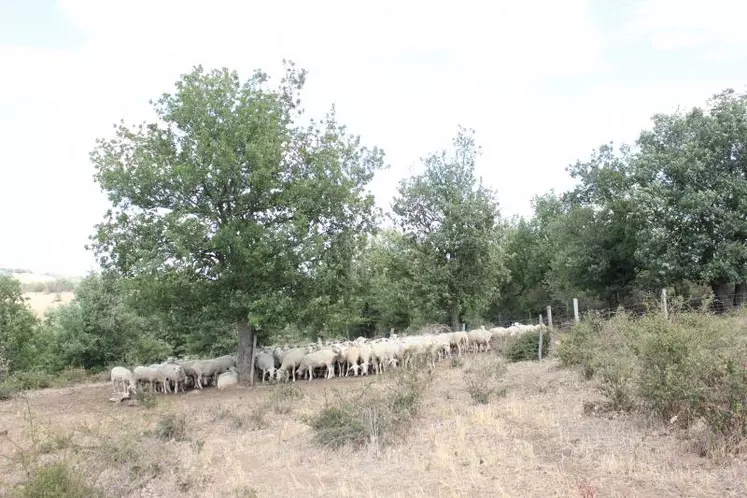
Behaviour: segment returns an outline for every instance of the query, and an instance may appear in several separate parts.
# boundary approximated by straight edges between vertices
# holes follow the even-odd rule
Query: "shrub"
[[[280,383],[272,387],[269,397],[268,402],[274,413],[279,414],[287,414],[291,412],[294,403],[304,397],[303,391],[299,388],[291,384],[285,383]]]
[[[704,420],[712,433],[728,445],[738,446],[747,439],[747,364],[745,360],[747,353],[744,337],[745,328],[742,322],[733,318],[722,318],[701,314],[690,313],[676,316],[671,324],[661,320],[642,320],[640,326],[652,330],[643,336],[638,349],[640,359],[639,382],[639,394],[651,411],[667,421],[675,417],[686,426],[700,417]]]
[[[638,319],[620,313],[608,321],[577,325],[559,348],[558,353],[564,365],[580,365],[588,375],[599,377],[601,393],[608,399],[610,408],[627,411],[638,408],[667,422],[687,427],[697,420],[703,421],[709,432],[709,438],[731,451],[737,450],[747,442],[747,361],[747,326],[742,316],[718,316],[693,312],[672,312],[668,320],[653,313]]]
[[[18,371],[8,376],[4,382],[18,391],[49,388],[53,386],[55,382],[55,377],[47,373],[38,371],[28,371],[24,372]]]
[[[602,324],[597,324],[590,321],[585,321],[573,325],[569,333],[565,335],[557,348],[557,355],[562,365],[569,366],[583,365],[591,360],[593,354],[593,340],[595,335],[599,333],[599,329]]]
[[[332,403],[326,402],[324,408],[306,420],[314,432],[314,441],[322,447],[338,447],[349,445],[358,448],[368,444],[377,449],[383,444],[391,443],[398,437],[404,437],[404,432],[419,411],[424,393],[432,379],[432,372],[428,370],[411,370],[399,369],[386,376],[392,378],[394,387],[376,391],[371,384],[350,396],[344,397],[338,394],[338,399]]]
[[[136,396],[139,404],[143,405],[147,409],[153,409],[158,405],[160,397],[156,392],[152,391],[146,391],[139,388],[137,390]]]
[[[19,390],[13,385],[4,381],[0,383],[0,401],[10,400]]]
[[[538,360],[539,344],[539,340],[540,332],[527,332],[509,340],[505,348],[504,353],[508,361],[513,362],[533,360]],[[550,344],[550,335],[547,331],[543,331],[542,335],[543,341],[543,355],[546,355],[549,350]]]
[[[32,498],[52,497],[59,498],[76,498],[105,496],[100,491],[87,485],[81,477],[74,472],[63,462],[57,462],[36,469],[31,475],[29,479],[17,493],[17,497]]]
[[[496,357],[491,357],[488,361],[484,361],[469,367],[465,370],[464,381],[468,392],[475,404],[488,404],[490,400],[491,396],[504,394],[506,390],[498,386],[500,380],[507,371],[506,365]]]
[[[186,419],[182,416],[178,416],[173,414],[169,414],[161,418],[156,425],[155,433],[160,438],[166,440],[182,441],[186,439],[187,432],[186,427]]]

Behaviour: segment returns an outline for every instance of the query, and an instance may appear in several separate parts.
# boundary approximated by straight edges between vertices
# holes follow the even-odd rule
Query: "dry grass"
[[[27,292],[22,295],[28,299],[27,304],[32,311],[39,317],[43,317],[45,312],[49,309],[55,308],[61,305],[69,303],[74,298],[75,293],[71,291],[66,292],[53,293],[35,292]]]
[[[328,450],[314,445],[311,429],[301,421],[331,399],[335,389],[342,393],[375,380],[354,378],[297,382],[293,401],[277,405],[277,390],[267,385],[221,392],[212,389],[184,395],[163,397],[153,410],[109,403],[110,386],[101,384],[32,392],[26,398],[0,403],[0,443],[0,489],[9,490],[24,478],[23,466],[19,464],[19,449],[31,446],[30,425],[36,428],[36,446],[44,446],[38,457],[44,464],[61,459],[107,496],[256,496],[260,497],[331,496],[382,497],[523,496],[747,496],[747,461],[732,460],[719,463],[697,456],[691,441],[679,439],[663,427],[632,416],[599,415],[583,407],[601,401],[593,384],[581,381],[578,373],[559,369],[554,361],[511,364],[501,382],[507,395],[476,406],[465,388],[464,371],[442,361],[424,398],[419,418],[409,431],[406,441],[375,452],[369,448]],[[159,423],[171,414],[185,418],[186,437],[163,440],[158,433]],[[465,368],[491,359],[487,356],[466,359]],[[263,424],[250,422],[257,411],[263,412]],[[34,423],[24,419],[27,403]]]

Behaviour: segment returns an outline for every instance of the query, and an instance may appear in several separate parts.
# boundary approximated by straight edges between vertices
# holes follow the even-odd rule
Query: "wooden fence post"
[[[580,322],[579,313],[578,300],[577,298],[573,298],[573,305],[575,322],[578,323]]]
[[[547,306],[546,308],[547,316],[547,321],[548,327],[552,328],[553,326],[552,313],[551,306]]]
[[[662,307],[662,311],[665,319],[668,319],[668,315],[667,296],[667,289],[663,288],[661,292]]]
[[[538,322],[541,326],[543,323],[543,321],[542,314],[539,314]]]
[[[257,343],[257,335],[255,334],[253,338],[253,345],[251,357],[251,364],[250,383],[253,387],[254,382],[255,372],[255,363]]]
[[[462,324],[462,331],[465,332],[466,330],[466,322]]]
[[[540,361],[542,360],[543,350],[543,331],[541,327],[539,330],[538,355],[538,360]]]

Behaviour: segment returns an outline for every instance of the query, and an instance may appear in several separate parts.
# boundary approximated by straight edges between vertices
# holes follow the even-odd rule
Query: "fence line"
[[[720,307],[718,299],[712,296],[694,297],[684,299],[680,296],[670,296],[664,287],[660,292],[657,299],[653,297],[634,304],[620,305],[616,308],[604,307],[600,308],[588,307],[584,309],[580,309],[578,298],[572,298],[572,310],[571,314],[553,308],[549,305],[545,308],[544,313],[538,313],[536,321],[530,318],[502,319],[495,325],[506,327],[514,323],[527,324],[535,323],[544,324],[555,330],[569,329],[573,323],[580,323],[583,314],[596,313],[607,319],[611,318],[619,312],[632,313],[642,316],[648,313],[659,311],[668,319],[671,310],[702,310],[707,304],[709,311],[722,311],[747,305],[747,303],[733,304],[737,297],[745,297],[743,293],[733,292],[722,296],[723,300]],[[469,330],[468,324],[462,323],[462,330]]]

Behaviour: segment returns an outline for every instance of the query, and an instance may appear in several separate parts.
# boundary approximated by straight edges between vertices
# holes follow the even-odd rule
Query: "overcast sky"
[[[284,1],[188,1],[0,0],[0,265],[75,275],[83,274],[95,264],[83,246],[108,204],[93,181],[88,155],[96,137],[109,136],[116,121],[139,122],[152,116],[148,100],[172,89],[174,81],[197,64],[236,69],[244,80],[257,67],[277,76],[283,57],[310,71],[303,98],[309,114],[320,116],[335,102],[339,119],[368,144],[383,147],[393,168],[376,178],[372,187],[380,207],[388,208],[398,180],[416,168],[420,156],[449,146],[459,124],[475,129],[484,152],[477,171],[498,193],[503,215],[530,214],[531,197],[553,188],[562,191],[572,184],[564,168],[606,141],[632,142],[654,112],[670,112],[677,106],[702,105],[709,96],[728,87],[744,91],[747,80],[747,30],[743,29],[747,3],[738,1],[610,0],[474,1]]]

